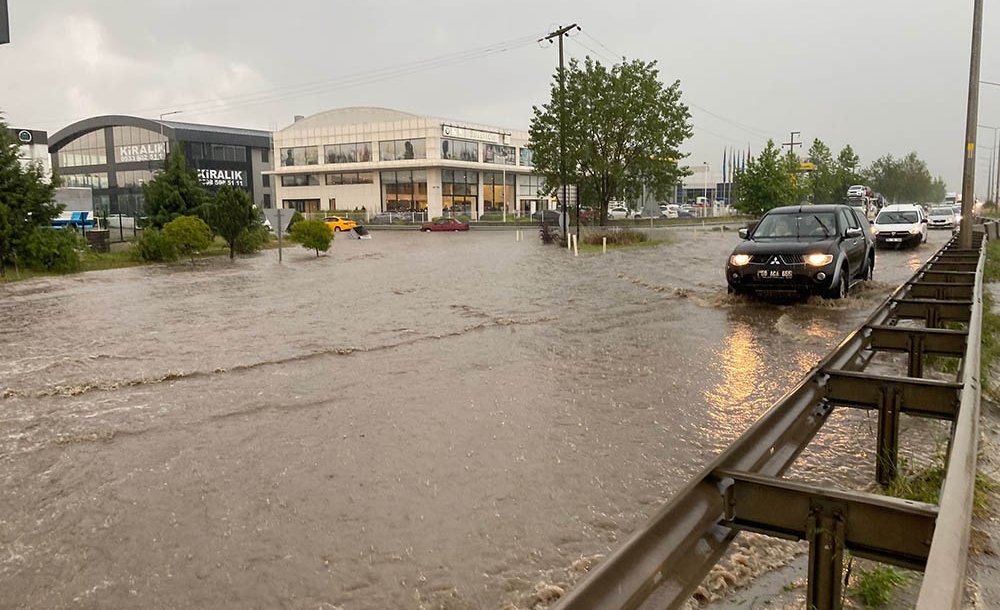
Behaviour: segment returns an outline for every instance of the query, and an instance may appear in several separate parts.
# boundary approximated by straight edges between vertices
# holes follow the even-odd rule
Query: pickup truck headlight
[[[834,258],[832,254],[810,254],[804,258],[807,265],[817,267],[821,267],[830,264]]]
[[[752,256],[745,254],[735,254],[730,257],[730,264],[734,266],[744,266],[748,264],[751,260]]]

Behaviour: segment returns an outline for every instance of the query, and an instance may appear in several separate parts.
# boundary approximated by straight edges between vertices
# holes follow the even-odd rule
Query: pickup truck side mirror
[[[738,230],[738,234],[740,238],[745,240],[748,239],[748,229],[744,227]]]
[[[863,230],[860,228],[848,228],[845,233],[845,237],[850,238],[855,238],[863,236]]]

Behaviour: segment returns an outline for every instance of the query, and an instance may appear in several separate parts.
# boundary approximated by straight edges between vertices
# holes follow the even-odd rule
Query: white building
[[[272,135],[277,168],[273,172],[277,206],[307,212],[363,209],[370,214],[385,212],[409,212],[420,218],[463,215],[475,220],[526,214],[553,207],[552,201],[538,193],[545,188],[540,177],[532,173],[532,157],[527,132],[421,116],[385,108],[353,107],[327,111],[308,117],[297,117],[295,122]]]
[[[22,164],[26,166],[38,164],[42,165],[45,178],[51,181],[51,165],[48,147],[48,137],[45,131],[15,128],[8,128],[10,133],[14,135],[21,145],[19,150]]]

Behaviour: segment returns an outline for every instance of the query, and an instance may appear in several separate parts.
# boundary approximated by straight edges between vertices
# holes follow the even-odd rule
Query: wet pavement
[[[663,246],[573,257],[558,248],[503,232],[440,234],[377,232],[367,241],[338,238],[329,256],[317,258],[301,248],[244,259],[125,269],[0,285],[0,608],[176,607],[303,608],[526,608],[548,596],[555,575],[608,552],[760,415],[949,237],[940,231],[915,251],[879,252],[874,281],[843,302],[769,303],[726,296],[722,266],[737,238],[732,232],[671,228]],[[868,484],[874,431],[863,415],[844,413],[840,426],[853,433],[846,439],[820,437],[793,474],[848,486]]]

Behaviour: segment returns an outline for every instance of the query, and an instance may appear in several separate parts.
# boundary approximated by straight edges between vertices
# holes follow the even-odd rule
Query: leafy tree
[[[54,203],[54,185],[46,181],[41,164],[23,167],[20,158],[20,143],[8,130],[6,123],[0,118],[0,277],[4,276],[6,264],[16,264],[18,253],[23,251],[27,241],[36,228],[48,226],[61,210],[61,206]]]
[[[333,237],[333,233],[325,222],[318,220],[302,220],[291,226],[289,237],[291,240],[301,244],[305,249],[314,249],[318,258],[320,251],[325,252],[329,250]]]
[[[798,168],[797,162],[792,170],[791,159],[794,155],[781,156],[773,140],[769,140],[766,146],[758,156],[748,162],[744,170],[738,172],[735,184],[735,189],[738,200],[735,206],[739,211],[752,216],[758,216],[775,207],[800,202],[799,189],[794,180],[794,173]]]
[[[864,183],[864,179],[860,172],[859,168],[860,160],[858,156],[850,145],[846,145],[839,153],[836,162],[836,174],[837,180],[835,192],[837,196],[831,203],[844,200],[850,186]]]
[[[201,215],[203,205],[208,197],[206,189],[202,186],[195,171],[188,167],[183,147],[180,143],[167,156],[165,169],[143,186],[147,214],[151,227],[161,228],[178,216]]]
[[[206,249],[211,245],[212,239],[211,229],[202,219],[195,216],[179,216],[164,226],[163,232],[165,236],[173,245],[178,253],[189,256],[193,264],[195,254]]]
[[[263,225],[241,232],[237,238],[234,245],[236,253],[241,254],[251,254],[258,251],[271,241],[271,232]]]
[[[205,206],[205,216],[210,227],[214,232],[225,240],[229,247],[230,260],[234,258],[237,248],[237,243],[241,235],[248,233],[263,225],[262,213],[253,203],[248,193],[244,190],[227,185],[223,185]],[[255,241],[244,239],[241,243],[246,247]]]
[[[898,159],[888,154],[875,161],[863,172],[868,184],[875,190],[882,193],[887,199],[894,203],[917,203],[943,201],[944,183],[940,178],[933,178],[925,162],[919,158],[914,151],[904,157]]]
[[[846,191],[841,192],[839,188],[838,167],[833,158],[832,153],[828,146],[819,139],[815,139],[808,152],[809,158],[815,167],[804,181],[804,186],[812,202],[818,204],[839,202]]]
[[[581,199],[593,201],[600,211],[600,224],[606,224],[608,204],[611,199],[633,196],[642,190],[643,183],[659,197],[668,196],[677,182],[687,172],[677,164],[685,156],[678,148],[692,133],[689,109],[680,101],[681,93],[679,81],[666,88],[660,81],[656,62],[630,61],[608,67],[587,57],[582,65],[573,59],[565,72],[564,134],[566,172],[569,180],[577,184]],[[553,79],[550,102],[540,107],[535,106],[530,132],[535,170],[544,176],[546,184],[556,193],[561,183],[560,162],[560,98],[559,73]]]

